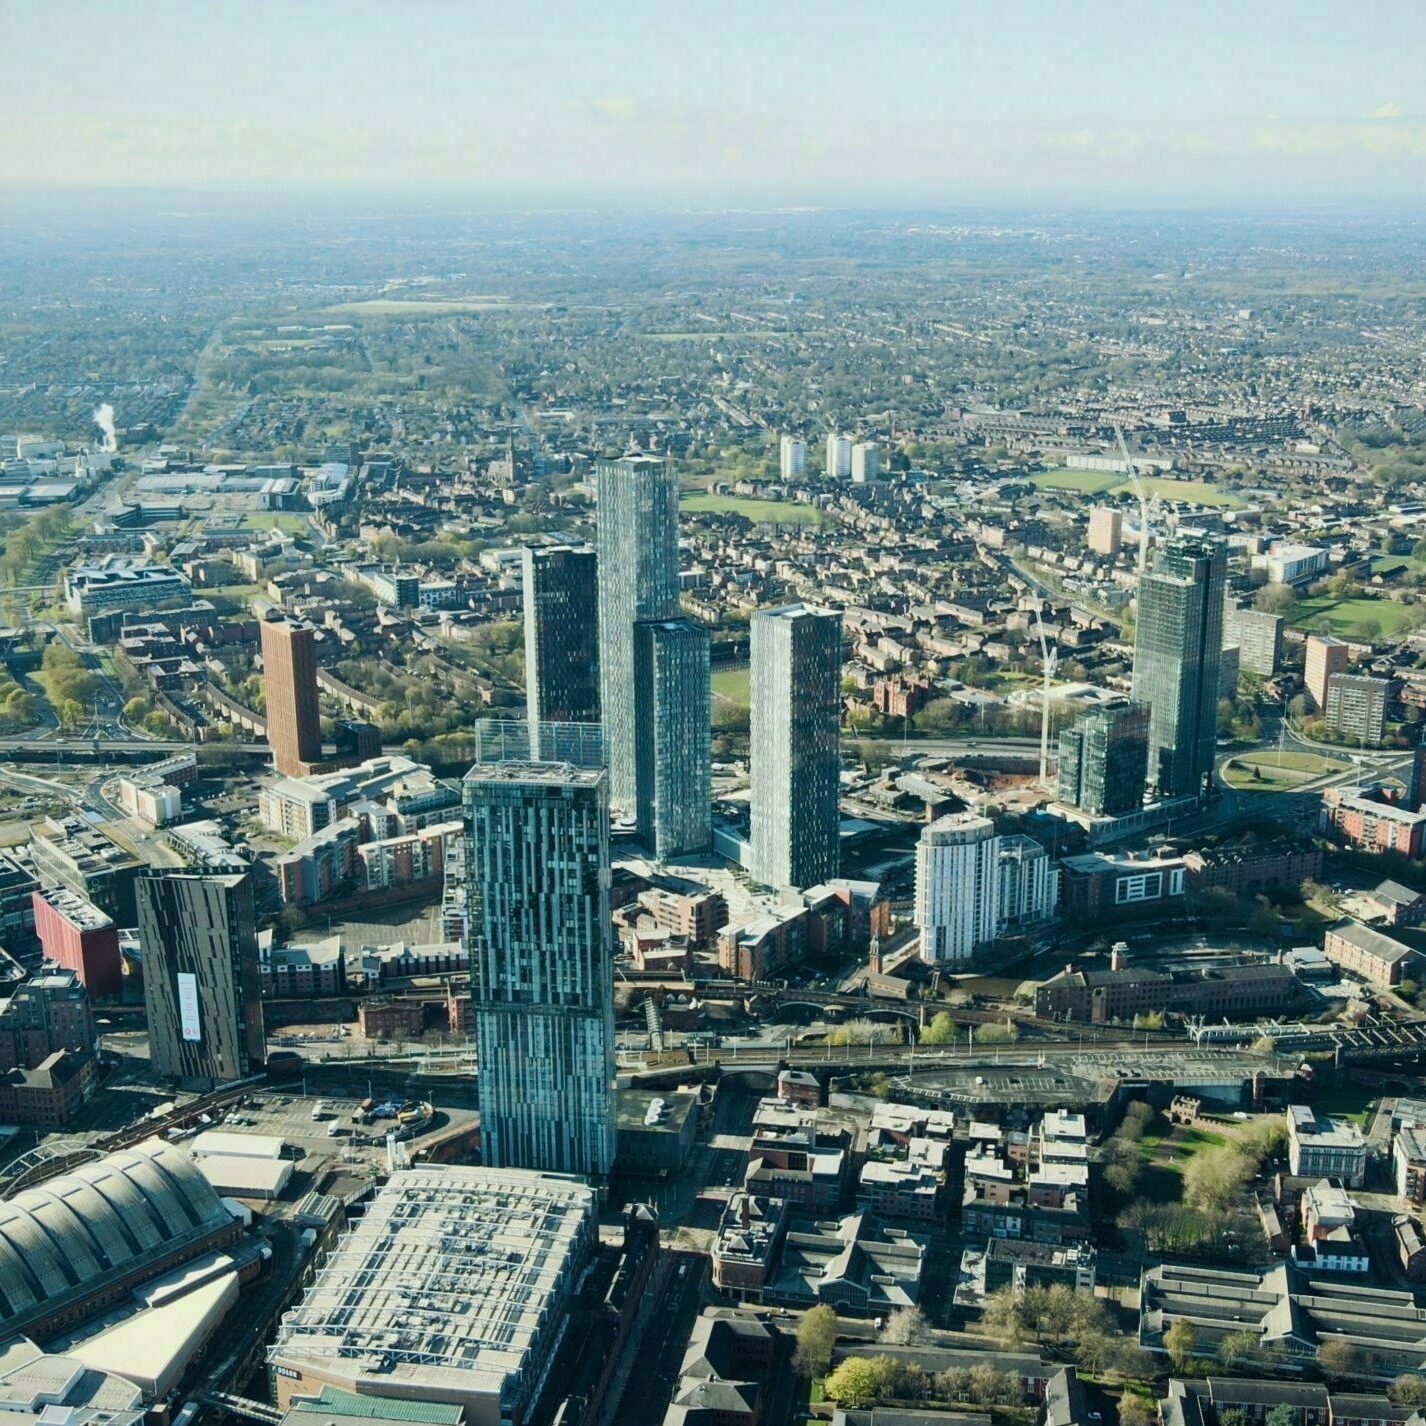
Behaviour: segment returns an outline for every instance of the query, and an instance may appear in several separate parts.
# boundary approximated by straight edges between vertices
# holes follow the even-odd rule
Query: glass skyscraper
[[[1149,710],[1145,705],[1126,701],[1085,712],[1058,736],[1057,800],[1095,816],[1114,817],[1140,810],[1147,778]]]
[[[1197,795],[1204,791],[1214,766],[1226,561],[1222,541],[1203,534],[1181,533],[1171,536],[1156,553],[1152,568],[1143,576],[1138,592],[1132,698],[1149,706],[1148,780],[1159,797]]]
[[[706,631],[680,616],[678,578],[678,479],[669,462],[648,456],[597,462],[598,615],[600,696],[608,763],[610,805],[617,813],[637,821],[641,837],[655,856],[663,857],[705,849],[711,838],[708,643]]]
[[[599,694],[597,648],[597,558],[593,549],[559,546],[523,549],[523,585],[527,710],[534,758],[554,756],[540,745],[541,725],[551,723],[591,723],[599,720]]]
[[[707,629],[686,617],[642,621],[635,626],[636,674],[636,824],[641,841],[660,860],[705,849],[711,842],[710,638]]]
[[[751,829],[748,871],[753,880],[772,887],[805,889],[836,875],[839,868],[840,694],[842,651],[841,615],[798,605],[756,611],[751,620]]]
[[[609,823],[605,772],[556,763],[508,762],[474,766],[465,778],[467,906],[473,1020],[479,1064],[478,1096],[483,1164],[606,1177],[614,1158],[613,956],[609,896]]]

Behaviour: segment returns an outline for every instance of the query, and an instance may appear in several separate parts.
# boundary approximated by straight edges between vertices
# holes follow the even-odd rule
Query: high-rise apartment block
[[[527,703],[532,755],[537,760],[551,755],[539,745],[541,724],[598,722],[599,714],[597,557],[593,549],[561,546],[523,549],[523,590]]]
[[[748,870],[753,880],[770,886],[805,889],[836,875],[839,867],[840,687],[842,661],[841,615],[796,605],[756,612],[751,619],[751,832]]]
[[[1132,697],[1150,708],[1148,779],[1159,797],[1197,795],[1204,792],[1214,764],[1226,563],[1223,543],[1210,536],[1181,532],[1171,536],[1156,552],[1153,567],[1141,578],[1138,596]]]
[[[642,620],[635,626],[636,788],[635,819],[639,837],[660,861],[706,849],[711,841],[710,637],[706,627],[684,616],[659,620]]]
[[[852,440],[846,436],[833,434],[828,436],[826,444],[825,469],[826,478],[834,480],[846,480],[852,475]]]
[[[677,535],[678,479],[669,463],[645,456],[597,462],[598,604],[600,691],[612,808],[639,823],[641,837],[659,857],[703,849],[712,835],[709,816],[708,641],[706,631],[679,616]],[[693,726],[701,717],[703,732]]]
[[[1278,671],[1281,659],[1284,620],[1281,615],[1237,606],[1225,607],[1224,646],[1236,646],[1240,649],[1239,664],[1241,671],[1270,677]]]
[[[944,965],[967,964],[977,950],[995,940],[999,918],[999,842],[991,819],[968,812],[941,817],[924,828],[917,847],[915,899],[916,922],[921,932],[921,957],[929,962]]]
[[[875,442],[867,441],[854,444],[851,450],[851,479],[854,484],[865,484],[874,482],[879,478],[880,458],[879,445]]]
[[[1118,508],[1100,505],[1091,511],[1089,520],[1087,542],[1089,550],[1094,553],[1112,558],[1118,555],[1122,546],[1123,526],[1123,514]]]
[[[498,763],[473,767],[465,778],[467,905],[473,1022],[480,1065],[478,1089],[482,1162],[486,1165],[605,1176],[614,1157],[613,945],[609,903],[609,821],[605,772],[551,763]]]
[[[780,438],[779,463],[780,477],[784,482],[802,478],[806,472],[807,448],[805,442],[797,438],[785,435]]]
[[[1149,710],[1144,704],[1125,702],[1087,711],[1060,733],[1057,778],[1057,800],[1096,817],[1115,817],[1138,811],[1143,803],[1148,762]]]
[[[1004,935],[1044,923],[1054,916],[1058,899],[1058,868],[1045,847],[1027,835],[999,836],[997,854],[998,906],[996,935]]]
[[[1325,721],[1327,728],[1361,745],[1379,746],[1385,736],[1387,707],[1391,690],[1391,680],[1335,672],[1328,678],[1325,708]]]
[[[153,873],[137,880],[138,926],[144,969],[144,993],[152,1068],[157,1074],[210,1084],[237,1080],[262,1071],[266,1052],[252,882],[249,874]]]
[[[91,902],[65,887],[34,891],[33,896],[35,929],[45,959],[73,971],[92,997],[99,998],[120,994],[122,988],[122,965],[118,929],[113,919]]]
[[[1345,673],[1348,666],[1350,650],[1344,641],[1325,635],[1308,635],[1305,646],[1304,692],[1307,711],[1320,713],[1326,710],[1329,681],[1334,674]]]
[[[289,618],[274,610],[260,622],[260,631],[268,740],[276,770],[284,775],[298,777],[311,774],[323,759],[317,682],[316,631],[311,622]]]

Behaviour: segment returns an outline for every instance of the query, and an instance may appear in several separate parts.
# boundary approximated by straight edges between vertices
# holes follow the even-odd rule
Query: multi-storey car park
[[[598,1242],[595,1190],[575,1178],[520,1170],[460,1167],[397,1172],[334,1250],[298,1307],[285,1316],[270,1354],[280,1407],[328,1386],[383,1400],[444,1401],[462,1406],[467,1426],[518,1426],[528,1418],[564,1330],[573,1289]]]

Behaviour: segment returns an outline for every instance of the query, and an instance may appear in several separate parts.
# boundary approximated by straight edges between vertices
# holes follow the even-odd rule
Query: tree
[[[884,1395],[895,1377],[895,1363],[889,1356],[867,1357],[847,1356],[826,1379],[824,1386],[826,1396],[840,1405],[859,1407],[871,1405]]]
[[[1318,1367],[1329,1377],[1338,1378],[1349,1377],[1360,1372],[1362,1366],[1360,1353],[1354,1345],[1342,1339],[1330,1339],[1319,1346],[1317,1354]],[[1274,1426],[1270,1421],[1267,1426]]]
[[[1129,1392],[1124,1392],[1120,1397],[1118,1415],[1120,1426],[1152,1426],[1157,1420],[1157,1414],[1154,1408],[1141,1397]]]
[[[1281,1403],[1266,1414],[1265,1426],[1292,1426],[1296,1419],[1296,1413],[1292,1407],[1286,1403]]]
[[[1280,583],[1268,583],[1258,590],[1254,597],[1255,608],[1262,611],[1287,616],[1291,613],[1297,601],[1295,592],[1290,586]]]
[[[833,1309],[825,1305],[817,1305],[804,1314],[796,1331],[797,1346],[794,1361],[796,1368],[804,1375],[822,1375],[827,1371],[838,1333],[837,1317]]]
[[[981,1044],[1003,1044],[1016,1042],[1019,1034],[1018,1027],[1013,1024],[991,1022],[975,1028],[975,1040]]]
[[[1413,1373],[1404,1373],[1395,1378],[1388,1389],[1388,1395],[1391,1401],[1399,1405],[1418,1407],[1426,1405],[1426,1377]]]
[[[929,1340],[930,1328],[919,1306],[912,1305],[892,1313],[887,1320],[880,1339],[885,1345],[904,1346],[919,1345]]]
[[[919,1044],[933,1046],[954,1044],[956,1036],[955,1024],[948,1012],[941,1011],[936,1013],[920,1035]]]
[[[1195,1344],[1195,1337],[1191,1325],[1185,1320],[1175,1319],[1163,1334],[1164,1346],[1176,1371],[1182,1371],[1193,1355]]]
[[[1190,1161],[1184,1173],[1184,1199],[1192,1205],[1207,1211],[1221,1210],[1242,1191],[1253,1169],[1233,1144],[1202,1151]]]
[[[1249,1330],[1244,1329],[1227,1334],[1219,1345],[1217,1356],[1220,1363],[1226,1368],[1231,1369],[1256,1353],[1260,1344],[1258,1335]]]
[[[988,1332],[1013,1345],[1023,1341],[1026,1335],[1026,1324],[1022,1303],[1012,1286],[1006,1286],[996,1290],[987,1296],[982,1314],[982,1323]]]

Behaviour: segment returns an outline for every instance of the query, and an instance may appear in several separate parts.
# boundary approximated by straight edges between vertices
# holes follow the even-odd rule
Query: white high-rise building
[[[1044,846],[1027,836],[1011,835],[998,838],[998,881],[999,911],[997,933],[1003,935],[1047,921],[1054,916],[1058,900],[1059,871]]]
[[[916,921],[921,933],[921,958],[934,964],[959,965],[968,962],[976,950],[995,939],[999,918],[999,842],[991,819],[967,811],[942,817],[925,827],[916,851]]]
[[[784,435],[780,441],[780,475],[783,482],[804,477],[806,470],[807,448],[805,442],[797,438]]]
[[[855,443],[851,451],[851,481],[856,484],[874,483],[879,477],[879,445],[873,441]]]
[[[846,480],[852,475],[852,441],[848,436],[833,434],[828,436],[826,444],[826,478],[834,480]]]

